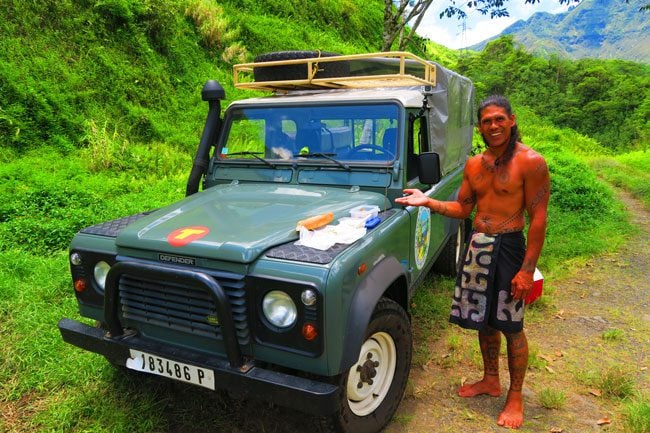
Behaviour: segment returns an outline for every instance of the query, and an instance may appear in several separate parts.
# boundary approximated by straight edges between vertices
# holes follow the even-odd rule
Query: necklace
[[[493,164],[491,164],[486,160],[484,155],[481,155],[481,163],[484,169],[485,169],[489,172],[492,173],[496,172],[500,163],[500,158],[496,158]]]

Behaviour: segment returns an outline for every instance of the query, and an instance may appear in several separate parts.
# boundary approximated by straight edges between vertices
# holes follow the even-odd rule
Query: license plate
[[[151,374],[162,376],[208,388],[212,390],[215,390],[214,372],[211,370],[175,361],[158,356],[132,349],[130,349],[130,357],[126,362],[126,367],[130,369]]]

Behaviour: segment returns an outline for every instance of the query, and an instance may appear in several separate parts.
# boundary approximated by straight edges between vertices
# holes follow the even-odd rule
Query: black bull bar
[[[252,397],[286,406],[307,413],[318,415],[329,415],[338,409],[340,394],[339,386],[255,366],[253,361],[244,359],[239,346],[227,296],[217,281],[207,274],[191,270],[164,267],[159,265],[128,262],[119,262],[112,267],[107,276],[104,307],[105,321],[107,331],[66,318],[60,319],[58,326],[64,341],[81,348],[102,355],[115,365],[125,365],[130,356],[130,348],[208,369],[214,371],[216,388],[230,390],[234,395],[244,398]],[[171,281],[204,289],[214,298],[226,354],[226,358],[146,339],[136,333],[124,332],[118,316],[119,300],[118,282],[121,276],[128,273],[159,280]]]

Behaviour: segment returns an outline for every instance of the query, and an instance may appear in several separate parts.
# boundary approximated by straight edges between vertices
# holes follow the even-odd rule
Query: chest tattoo
[[[498,167],[496,164],[492,164],[488,163],[483,155],[481,157],[481,164],[483,168],[484,169],[488,172],[490,173],[494,173],[497,171]]]

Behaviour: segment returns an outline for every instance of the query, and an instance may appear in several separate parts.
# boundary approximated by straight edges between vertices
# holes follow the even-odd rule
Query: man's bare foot
[[[523,423],[523,409],[522,392],[509,391],[504,408],[498,418],[497,424],[507,428],[518,429]]]
[[[488,380],[484,378],[480,381],[473,383],[469,384],[465,384],[460,387],[458,391],[459,396],[468,398],[473,397],[478,395],[487,394],[491,396],[497,397],[501,395],[501,387],[498,379],[494,380]]]

